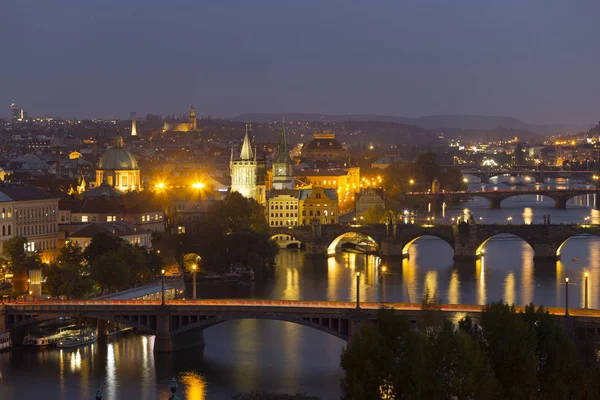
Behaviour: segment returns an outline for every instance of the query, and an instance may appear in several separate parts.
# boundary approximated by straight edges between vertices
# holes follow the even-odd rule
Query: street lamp
[[[565,316],[569,316],[569,301],[568,303],[569,298],[568,293],[569,279],[567,276],[565,279],[566,294],[565,301]]]
[[[508,224],[511,224],[512,218],[513,217],[509,217],[507,218]]]
[[[193,264],[192,266],[193,274],[192,272],[193,280],[193,300],[196,300],[196,276],[197,264]]]
[[[356,272],[356,309],[360,309],[360,272]]]
[[[162,269],[161,272],[161,305],[165,306],[165,290],[164,285],[165,269]]]
[[[585,272],[584,277],[584,308],[587,309],[588,309],[588,272]]]
[[[410,185],[414,185],[415,182],[414,179],[410,179],[409,182]]]
[[[382,303],[385,304],[385,288],[386,290],[385,283],[385,276],[387,271],[387,267],[385,266],[384,265],[381,269],[382,282],[381,284],[382,286],[381,291],[382,299]]]

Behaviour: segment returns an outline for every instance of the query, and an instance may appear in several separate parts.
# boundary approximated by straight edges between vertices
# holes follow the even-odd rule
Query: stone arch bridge
[[[550,198],[554,201],[556,209],[566,209],[567,201],[578,196],[592,195],[596,195],[600,192],[595,188],[581,188],[577,189],[552,189],[518,190],[470,191],[448,192],[437,193],[421,192],[408,192],[405,196],[422,198],[430,202],[435,209],[441,209],[444,202],[457,202],[472,197],[479,197],[487,199],[492,209],[500,209],[502,201],[508,198],[523,195],[531,195],[542,196]],[[597,210],[600,205],[598,201],[598,195],[596,199],[594,206]]]
[[[600,236],[600,225],[502,225],[488,224],[432,225],[402,224],[394,225],[375,224],[371,225],[353,225],[335,224],[292,227],[288,229],[284,228],[272,228],[272,232],[285,232],[304,244],[308,255],[327,255],[332,253],[330,246],[337,238],[350,233],[355,233],[368,236],[378,244],[378,255],[385,257],[391,257],[395,256],[408,257],[408,248],[418,239],[425,236],[436,237],[446,242],[454,249],[454,260],[475,260],[482,257],[484,245],[494,236],[502,234],[509,234],[520,238],[531,246],[534,252],[534,261],[556,261],[560,259],[561,248],[569,238],[580,235],[589,235]]]

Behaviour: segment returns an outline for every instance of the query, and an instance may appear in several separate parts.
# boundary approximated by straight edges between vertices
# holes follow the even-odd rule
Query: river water
[[[339,383],[342,376],[338,361],[345,342],[326,334],[290,323],[273,321],[242,320],[223,323],[205,330],[206,347],[172,354],[153,354],[153,337],[131,333],[110,342],[102,340],[95,344],[72,350],[34,350],[20,347],[0,354],[0,399],[93,399],[96,388],[101,388],[105,399],[166,399],[170,394],[168,386],[171,377],[178,378],[180,399],[227,399],[233,394],[257,389],[290,393],[303,392],[326,399],[338,399],[340,394]],[[199,298],[227,297],[302,300],[329,300],[354,301],[356,294],[356,270],[361,272],[360,297],[365,301],[420,302],[426,290],[436,294],[444,303],[482,304],[500,299],[519,305],[532,303],[556,306],[564,306],[564,278],[569,277],[573,285],[568,298],[572,306],[583,306],[583,274],[589,273],[589,306],[596,309],[600,304],[600,238],[585,236],[576,237],[566,242],[561,252],[562,260],[554,265],[533,263],[533,250],[522,240],[509,236],[499,236],[486,243],[484,258],[475,264],[455,265],[451,247],[441,240],[427,237],[418,240],[409,248],[410,258],[388,262],[373,256],[345,253],[321,260],[306,259],[301,251],[285,249],[278,256],[274,275],[247,288],[198,285]],[[594,196],[584,196],[569,202],[567,210],[555,210],[553,201],[535,196],[519,196],[504,200],[501,210],[489,210],[487,200],[476,199],[459,208],[446,210],[442,217],[449,221],[466,207],[484,223],[514,223],[542,223],[544,215],[551,215],[552,223],[585,223],[587,216],[592,223],[600,223],[600,212],[593,210]],[[480,190],[482,185],[471,183],[470,190]],[[383,279],[380,274],[384,264],[388,272]],[[563,186],[569,182],[557,181],[552,186]],[[482,186],[488,190],[495,186],[490,184]],[[507,188],[496,181],[500,189]]]

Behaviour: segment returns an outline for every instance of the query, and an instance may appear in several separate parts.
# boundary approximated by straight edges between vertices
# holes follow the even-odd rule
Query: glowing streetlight
[[[588,272],[585,272],[584,277],[584,308],[587,309],[588,309]]]
[[[569,283],[569,279],[567,276],[565,279],[566,294],[565,295],[565,316],[569,316],[569,300],[568,298],[569,294],[568,289]]]
[[[415,182],[414,179],[410,179],[409,182],[410,185],[414,185]]]
[[[196,189],[203,189],[205,187],[204,183],[200,182],[194,182],[192,185],[193,188]]]
[[[360,272],[356,272],[356,309],[360,309]]]
[[[196,300],[196,276],[197,264],[193,264],[192,266],[193,274],[192,272],[193,278],[193,297],[192,295],[193,300]]]
[[[159,183],[155,184],[155,189],[158,190],[164,190],[165,188],[165,183],[163,182],[157,182]]]
[[[385,304],[385,276],[387,271],[387,267],[386,266],[382,266],[381,270],[382,282],[381,294],[382,296],[382,303]]]
[[[164,285],[165,269],[162,269],[161,272],[161,305],[165,306],[165,292]]]
[[[469,182],[467,178],[463,178],[463,183],[468,183]]]

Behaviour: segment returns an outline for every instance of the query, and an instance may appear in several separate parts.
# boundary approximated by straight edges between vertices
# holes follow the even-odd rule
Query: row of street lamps
[[[381,303],[384,304],[385,302],[385,276],[388,268],[384,265],[381,269]],[[588,272],[584,272],[584,309],[589,309],[588,298]],[[356,271],[356,309],[360,309],[360,271]],[[565,316],[569,316],[569,294],[568,290],[569,284],[569,279],[567,276],[565,279]]]

